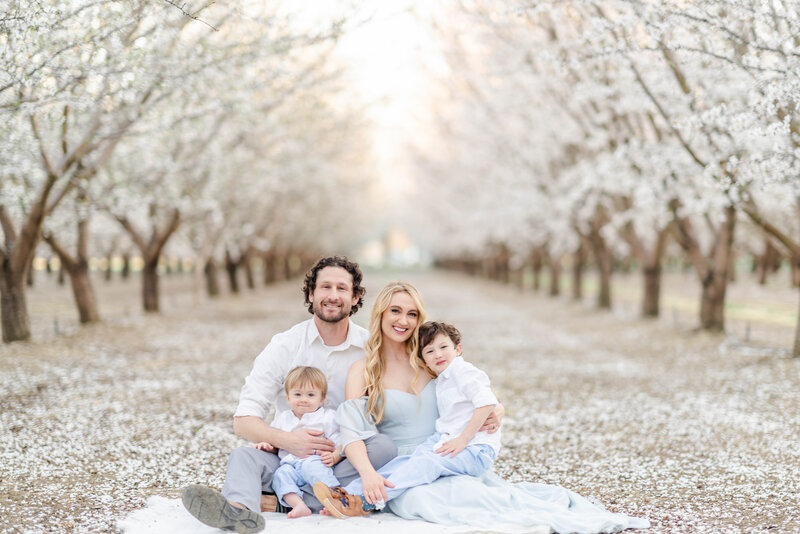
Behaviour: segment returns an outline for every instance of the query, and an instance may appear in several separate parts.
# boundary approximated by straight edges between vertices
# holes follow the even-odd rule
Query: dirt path
[[[448,273],[369,273],[365,279],[371,297],[389,278],[409,279],[423,291],[429,317],[450,320],[464,333],[465,357],[488,371],[508,413],[504,426],[504,447],[496,471],[510,479],[556,483],[600,500],[613,510],[650,518],[653,532],[800,532],[800,361],[728,343],[724,337],[693,334],[662,323],[644,323],[621,313],[598,313],[591,308]],[[0,347],[0,531],[113,531],[115,519],[140,506],[149,495],[176,496],[183,485],[196,482],[222,487],[227,452],[242,442],[232,435],[230,422],[242,381],[256,355],[272,335],[309,316],[302,305],[298,281],[215,302],[193,302],[184,283],[173,282],[163,316],[147,318],[127,308],[138,287],[99,289],[120,298],[107,305],[106,324],[38,342]],[[35,307],[63,298],[59,293],[33,296]],[[363,325],[368,321],[369,303],[355,318]]]

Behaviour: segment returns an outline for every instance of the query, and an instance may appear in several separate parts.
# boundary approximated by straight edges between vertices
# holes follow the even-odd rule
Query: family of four
[[[182,500],[188,511],[204,524],[241,533],[259,532],[265,525],[261,512],[262,492],[274,493],[293,519],[319,511],[342,518],[365,515],[386,508],[400,517],[483,528],[548,526],[556,532],[607,532],[650,526],[646,520],[615,514],[562,487],[531,483],[509,484],[490,470],[500,448],[500,425],[505,410],[491,390],[487,375],[463,359],[460,334],[454,326],[439,322],[426,322],[421,294],[409,283],[393,282],[384,287],[376,297],[367,331],[349,319],[363,305],[362,273],[357,265],[342,256],[322,258],[306,275],[303,290],[311,318],[274,337],[257,358],[242,390],[234,419],[234,431],[255,445],[236,449],[230,454],[223,493],[198,484],[183,489]],[[274,406],[276,414],[271,424],[265,421]]]

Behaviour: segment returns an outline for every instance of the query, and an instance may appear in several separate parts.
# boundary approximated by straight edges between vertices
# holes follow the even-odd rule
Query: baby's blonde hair
[[[320,391],[323,398],[327,395],[327,381],[324,375],[318,368],[309,366],[299,366],[292,369],[287,375],[285,381],[285,390],[288,395],[289,390],[298,387],[309,386]]]

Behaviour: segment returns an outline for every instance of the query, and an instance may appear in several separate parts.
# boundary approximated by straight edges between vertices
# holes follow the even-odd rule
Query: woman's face
[[[414,332],[418,322],[419,313],[413,300],[409,294],[403,291],[396,293],[392,296],[388,307],[383,313],[381,317],[381,331],[384,337],[384,342],[391,341],[402,343],[406,342]]]

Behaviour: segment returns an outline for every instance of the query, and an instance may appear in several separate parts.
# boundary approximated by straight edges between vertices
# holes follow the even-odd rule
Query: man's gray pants
[[[250,447],[239,447],[230,454],[227,467],[226,478],[222,493],[229,501],[239,503],[256,512],[260,512],[262,490],[272,493],[272,484],[273,474],[280,464],[280,459],[275,453],[263,451]],[[397,456],[397,448],[390,438],[380,433],[368,438],[364,441],[370,462],[376,470]],[[349,460],[345,459],[334,466],[334,474],[339,481],[341,486],[345,486],[360,476]],[[303,499],[312,511],[317,512],[322,509],[322,505],[314,496],[311,487],[307,485],[303,489]]]

